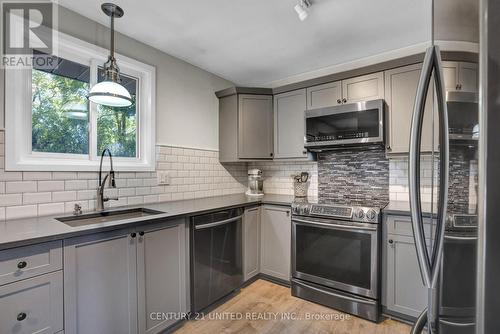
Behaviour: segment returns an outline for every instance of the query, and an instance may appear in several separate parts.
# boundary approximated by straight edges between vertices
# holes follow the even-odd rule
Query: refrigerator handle
[[[444,77],[440,50],[438,46],[434,46],[434,73],[439,120],[439,151],[440,155],[439,168],[439,186],[438,207],[436,228],[435,243],[432,253],[431,262],[431,288],[435,285],[438,277],[443,248],[445,223],[447,214],[448,196],[449,174],[449,137],[448,114],[446,100]]]
[[[430,46],[426,51],[416,94],[410,132],[408,168],[409,182],[409,196],[413,235],[416,247],[416,251],[423,282],[426,287],[430,288],[432,284],[432,268],[426,245],[421,206],[420,185],[420,152],[422,129],[426,98],[431,78],[434,65],[434,46]]]

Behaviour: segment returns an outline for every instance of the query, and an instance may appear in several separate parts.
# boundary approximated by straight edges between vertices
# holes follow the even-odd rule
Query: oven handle
[[[244,216],[242,215],[235,217],[220,221],[206,224],[199,225],[195,226],[195,230],[197,230],[209,228],[227,224],[241,219]]]
[[[376,301],[374,301],[366,299],[357,298],[348,296],[341,294],[334,293],[330,291],[323,290],[302,282],[296,281],[298,280],[294,280],[292,281],[296,284],[321,293],[325,293],[329,295],[351,301],[365,304],[374,305],[376,304]]]
[[[331,227],[340,229],[351,230],[361,230],[376,231],[378,227],[365,227],[361,226],[343,225],[339,224],[323,223],[295,218],[292,218],[292,222],[296,222],[315,226],[326,227]]]
[[[445,234],[444,239],[451,240],[469,241],[475,241],[479,239],[476,237],[470,237],[454,236],[446,235]]]

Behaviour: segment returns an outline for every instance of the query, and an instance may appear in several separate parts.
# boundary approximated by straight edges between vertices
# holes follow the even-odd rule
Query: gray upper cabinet
[[[137,227],[137,273],[138,295],[138,322],[140,334],[161,332],[174,323],[177,319],[151,319],[150,315],[156,312],[167,314],[180,314],[187,311],[187,285],[186,271],[181,269],[185,267],[186,259],[186,234],[185,223],[182,218],[177,225],[166,224],[148,225],[143,228]]]
[[[273,96],[261,95],[240,94],[238,97],[239,102],[238,113],[238,159],[273,159]]]
[[[385,100],[387,104],[387,122],[386,127],[388,131],[387,148],[387,153],[408,153],[409,149],[409,140],[411,121],[417,88],[421,72],[422,64],[415,64],[407,66],[393,69],[385,72]],[[423,152],[431,151],[433,147],[432,133],[433,125],[435,130],[434,135],[434,149],[437,150],[438,140],[438,127],[437,121],[433,123],[433,109],[434,105],[433,101],[434,97],[433,89],[429,89],[429,94],[427,97],[424,118],[421,148]]]
[[[260,270],[260,207],[253,207],[245,210],[243,222],[243,271],[244,281],[246,281],[258,274]]]
[[[290,281],[291,241],[291,225],[290,208],[277,206],[262,206],[261,210],[261,273],[286,281]]]
[[[272,159],[274,154],[273,149],[273,99],[272,95],[252,94],[243,94],[236,93],[228,95],[223,95],[219,96],[219,160],[222,162],[230,162],[254,160]]]
[[[219,160],[222,162],[233,162],[238,160],[238,97],[235,93],[234,95],[226,96],[219,99]]]
[[[132,229],[114,231],[68,239],[64,241],[64,283],[65,333],[70,334],[117,333],[115,334],[137,333],[137,290],[136,267],[136,238],[131,237]]]
[[[320,85],[307,88],[307,109],[311,109],[335,106],[341,104],[384,98],[384,75],[382,71],[375,73]]]
[[[352,78],[344,80],[342,80],[342,87],[343,103],[352,103],[362,101],[378,99],[382,99],[384,96],[384,76],[383,72],[374,73],[366,75]]]
[[[274,96],[274,147],[275,159],[302,159],[307,158],[307,151],[304,147],[305,123],[304,113],[307,108],[306,103],[306,88],[294,91],[280,94]]]
[[[342,85],[341,81],[338,81],[329,83],[316,86],[310,87],[306,89],[307,95],[307,109],[313,109],[333,106],[335,105],[342,104]]]
[[[461,62],[443,61],[443,69],[445,85],[445,89],[448,91],[454,91],[456,90],[470,92],[478,92],[478,68],[476,63]]]

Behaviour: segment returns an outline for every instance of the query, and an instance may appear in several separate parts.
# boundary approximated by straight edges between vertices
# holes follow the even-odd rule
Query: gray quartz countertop
[[[148,221],[172,218],[186,217],[232,207],[250,206],[260,204],[266,204],[290,206],[293,200],[293,196],[279,195],[266,195],[261,198],[248,197],[243,194],[222,196],[148,204],[137,206],[130,206],[110,209],[110,211],[127,208],[142,207],[163,212],[157,215],[145,217],[127,219],[116,221],[105,222],[97,224],[74,227],[69,226],[64,223],[57,220],[54,218],[71,215],[69,214],[61,214],[57,215],[13,220],[8,220],[0,223],[0,250],[15,247],[53,240],[57,240],[74,236],[99,232],[128,227]]]
[[[409,201],[390,201],[389,203],[383,210],[384,214],[401,215],[405,215],[410,216],[410,206]],[[422,205],[423,216],[430,216],[432,212],[434,215],[437,213],[437,209],[436,204],[431,212],[432,207],[430,203],[423,202]]]

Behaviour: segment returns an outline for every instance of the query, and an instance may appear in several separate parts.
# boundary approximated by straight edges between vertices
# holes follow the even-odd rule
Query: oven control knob
[[[375,210],[371,209],[367,212],[367,214],[366,215],[369,220],[374,220],[376,218],[376,214]]]
[[[357,213],[357,217],[360,219],[363,219],[365,215],[364,211],[362,210],[364,209],[359,209]]]

